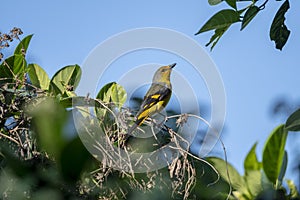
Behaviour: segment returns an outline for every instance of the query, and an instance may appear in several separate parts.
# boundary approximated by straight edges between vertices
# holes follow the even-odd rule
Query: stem
[[[265,0],[265,2],[260,6],[259,7],[260,10],[263,10],[264,9],[266,4],[269,0]]]
[[[217,130],[216,130],[211,126],[209,122],[202,117],[197,115],[191,114],[185,114],[183,114],[188,116],[186,117],[193,117],[198,119],[202,121],[210,128],[211,128],[214,133],[218,136],[218,140],[219,140],[222,146],[224,154],[224,158],[226,165],[226,172],[229,184],[229,192],[227,197],[226,200],[230,198],[230,195],[232,191],[232,185],[230,176],[228,166],[227,155],[225,145],[219,135]],[[183,116],[181,113],[180,115],[176,115],[168,117],[168,119],[171,118],[177,117],[181,117]]]
[[[17,144],[19,147],[20,145],[20,143],[18,141],[11,137],[2,133],[3,132],[0,132],[0,136],[1,136],[8,139],[13,142]]]

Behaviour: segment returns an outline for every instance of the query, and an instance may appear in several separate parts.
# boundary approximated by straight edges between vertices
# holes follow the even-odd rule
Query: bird
[[[172,87],[170,79],[170,76],[173,68],[175,67],[176,63],[174,63],[169,65],[163,66],[161,66],[155,73],[152,80],[152,83],[143,100],[139,110],[135,117],[135,121],[133,125],[132,125],[127,133],[127,137],[131,133],[139,126],[149,117],[153,116],[155,114],[160,112],[168,103],[170,99],[172,92]]]

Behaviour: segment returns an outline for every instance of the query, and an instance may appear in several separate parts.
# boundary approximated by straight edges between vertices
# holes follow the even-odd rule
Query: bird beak
[[[171,68],[174,68],[176,64],[177,63],[174,63],[168,66]]]

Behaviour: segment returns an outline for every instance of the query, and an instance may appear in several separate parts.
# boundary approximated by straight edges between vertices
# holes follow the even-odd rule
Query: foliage
[[[243,1],[233,0],[208,0],[209,4],[213,6],[225,1],[230,8],[231,9],[224,9],[220,11],[211,17],[200,29],[196,34],[197,35],[207,31],[214,30],[215,32],[208,43],[205,45],[207,46],[211,45],[211,50],[213,49],[219,40],[232,24],[241,23],[241,31],[254,19],[257,14],[264,10],[268,0],[266,0],[260,5],[260,1],[247,0]],[[289,37],[290,32],[284,22],[285,20],[285,14],[290,7],[289,5],[289,1],[285,0],[280,7],[277,12],[274,18],[270,28],[270,40],[274,41],[277,49],[281,50],[286,43]],[[237,4],[241,3],[247,1],[249,1],[249,5],[240,9]]]
[[[123,107],[127,97],[126,92],[122,86],[114,82],[107,84],[101,88],[96,99],[76,95],[75,90],[80,81],[81,69],[79,65],[71,65],[63,67],[50,79],[46,72],[38,64],[32,63],[27,64],[26,57],[27,51],[32,35],[20,41],[13,55],[3,60],[0,66],[0,166],[0,189],[1,199],[42,199],[51,197],[57,199],[161,199],[265,199],[271,195],[276,199],[300,199],[299,194],[293,182],[287,179],[287,190],[283,184],[288,159],[285,149],[285,142],[289,131],[299,131],[300,116],[298,111],[291,115],[285,124],[275,128],[266,142],[261,163],[258,159],[255,151],[257,143],[255,143],[244,160],[245,175],[240,175],[234,167],[221,158],[209,157],[203,160],[189,153],[189,146],[182,147],[183,139],[171,128],[165,127],[169,139],[174,142],[181,156],[173,160],[167,167],[150,172],[139,173],[119,171],[110,165],[108,156],[100,162],[91,156],[82,142],[79,130],[71,130],[66,128],[72,118],[73,111],[79,112],[85,124],[83,133],[87,135],[99,132],[101,137],[108,138],[107,148],[117,147],[127,149],[126,144],[122,143],[126,130],[131,122],[132,114],[129,109]],[[235,8],[234,1],[225,1]],[[94,108],[95,116],[90,113],[90,108]],[[178,121],[185,121],[182,115]],[[221,13],[232,13],[232,11],[226,11]],[[102,153],[107,154],[106,148]],[[238,18],[231,18],[232,22]]]
[[[207,158],[219,172],[221,176],[227,183],[232,185],[233,190],[232,194],[235,198],[244,200],[259,199],[300,199],[298,192],[294,184],[291,180],[286,180],[288,188],[285,190],[283,182],[288,160],[285,148],[286,137],[288,133],[284,125],[280,125],[273,130],[266,142],[265,145],[262,156],[262,162],[258,161],[256,153],[256,149],[257,143],[255,143],[244,160],[244,169],[245,173],[242,177],[231,165],[226,166],[226,162],[219,158]],[[226,173],[226,168],[228,168],[229,178]]]

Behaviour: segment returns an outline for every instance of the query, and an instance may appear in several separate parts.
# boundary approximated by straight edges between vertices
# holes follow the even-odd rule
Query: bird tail
[[[127,135],[130,135],[138,126],[137,122],[136,124],[135,122],[129,129],[127,133]]]
[[[126,140],[130,137],[132,132],[139,126],[143,123],[146,118],[141,118],[143,119],[140,119],[136,121],[135,122],[129,129],[126,135],[125,140]]]
[[[145,117],[141,117],[141,118],[136,120],[135,122],[130,128],[127,133],[129,135],[130,134],[139,126],[145,121],[148,116],[143,116]]]
[[[138,124],[134,123],[129,129],[127,133],[123,139],[125,146],[127,146],[128,141],[131,136],[132,138],[131,134],[138,126]]]
[[[125,143],[126,144],[128,140],[131,136],[131,133],[139,126],[145,121],[148,116],[141,118],[135,121],[135,122],[129,129],[124,139]]]

